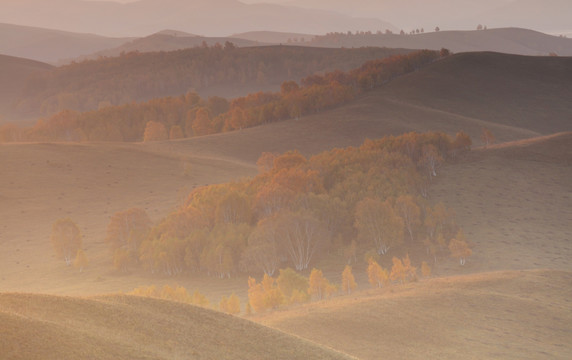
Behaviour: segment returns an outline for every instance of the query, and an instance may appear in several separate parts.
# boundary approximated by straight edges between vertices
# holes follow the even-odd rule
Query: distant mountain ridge
[[[355,18],[335,12],[272,4],[246,4],[237,0],[144,0],[124,4],[108,1],[89,1],[57,0],[47,3],[42,0],[25,0],[19,1],[9,0],[2,4],[3,9],[0,13],[0,22],[62,29],[67,31],[97,33],[108,36],[143,36],[168,28],[208,36],[225,36],[229,34],[257,30],[269,30],[287,32],[324,33],[333,31],[398,29],[394,26],[376,18]]]
[[[74,58],[118,46],[130,40],[130,38],[111,38],[92,34],[78,33],[42,28],[0,23],[0,54],[25,58],[55,64],[64,59]]]

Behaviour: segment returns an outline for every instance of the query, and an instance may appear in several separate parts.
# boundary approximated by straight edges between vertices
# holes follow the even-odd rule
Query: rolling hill
[[[246,129],[240,131],[181,141],[173,144],[173,148],[205,155],[214,154],[255,162],[263,151],[284,152],[294,148],[309,156],[334,147],[358,146],[366,138],[376,138],[413,131],[444,131],[453,135],[460,130],[467,132],[478,146],[482,127],[490,127],[499,142],[516,140],[572,130],[570,119],[572,104],[568,101],[572,96],[570,69],[572,65],[572,58],[522,56],[493,53],[465,53],[451,56],[410,74],[397,78],[380,88],[367,93],[356,100],[338,108],[302,118]]]
[[[572,348],[569,341],[572,321],[569,298],[572,294],[572,272],[536,270],[530,271],[485,273],[465,276],[431,279],[405,285],[386,288],[379,291],[368,290],[366,295],[347,296],[321,303],[313,304],[260,316],[256,319],[263,324],[321,343],[361,359],[425,359],[429,358],[454,359],[461,357],[472,359],[501,358],[568,359],[572,354]]]
[[[370,138],[413,131],[443,131],[453,134],[460,130],[468,132],[477,146],[482,126],[490,128],[500,142],[521,140],[563,131],[570,131],[570,110],[567,66],[569,59],[523,57],[498,54],[459,54],[392,82],[342,107],[307,117],[227,133],[174,141],[137,144],[13,144],[0,146],[0,168],[5,175],[0,178],[0,218],[5,220],[0,229],[0,242],[7,251],[0,254],[0,288],[12,291],[35,291],[61,294],[98,293],[113,291],[128,291],[151,280],[144,275],[114,276],[104,240],[107,223],[112,214],[133,207],[140,207],[148,211],[154,221],[166,216],[195,186],[224,182],[256,174],[255,162],[262,152],[282,152],[297,149],[307,156],[336,147],[355,146]],[[570,175],[569,133],[531,143],[530,148],[521,146],[476,150],[458,163],[443,168],[431,191],[432,200],[444,202],[455,209],[461,225],[467,230],[469,239],[477,244],[473,262],[468,261],[466,272],[547,267],[566,267],[567,239],[571,238],[568,222],[570,215]],[[50,228],[55,219],[72,216],[84,233],[84,242],[92,267],[84,275],[71,271],[55,259],[49,241]],[[551,114],[552,120],[533,121],[539,90],[552,106],[544,109]],[[243,289],[247,279],[219,283],[213,292],[201,289],[216,299],[228,288]],[[505,102],[504,116],[511,121],[489,117],[491,106]],[[198,284],[213,287],[208,281],[190,278],[180,282],[192,289]],[[438,270],[443,274],[460,271],[452,260]],[[562,154],[564,160],[557,162],[537,157],[543,154]],[[444,88],[454,102],[465,102],[465,106],[457,108],[440,93]],[[552,239],[544,248],[534,241],[539,237]],[[482,100],[483,92],[497,101],[491,104]],[[513,101],[512,89],[521,89],[517,101]],[[459,71],[464,65],[474,77]],[[524,214],[532,208],[534,215]],[[520,215],[511,216],[512,209]],[[539,76],[524,76],[530,72]]]
[[[52,64],[56,64],[68,59],[76,58],[85,55],[106,49],[116,47],[128,41],[130,38],[115,38],[83,33],[68,32],[43,28],[0,23],[0,54],[31,59]]]
[[[285,46],[261,46],[249,48],[200,47],[168,52],[128,53],[116,58],[102,58],[59,67],[46,74],[39,75],[26,81],[24,93],[19,94],[16,104],[21,110],[44,116],[66,109],[81,111],[95,110],[102,104],[118,105],[170,96],[181,96],[192,90],[204,97],[213,95],[232,98],[260,91],[278,91],[283,82],[289,80],[297,81],[312,74],[340,69],[347,70],[355,68],[369,60],[410,52],[410,50],[381,48],[333,49]]]
[[[572,39],[549,35],[531,30],[519,28],[495,28],[497,29],[462,31],[450,31],[428,32],[411,35],[387,34],[354,34],[349,36],[345,33],[339,34],[332,34],[314,37],[309,43],[310,46],[340,47],[383,46],[393,48],[424,49],[438,50],[442,48],[448,49],[456,53],[461,52],[470,52],[489,51],[520,55],[545,56],[552,53],[562,56],[572,56]]]
[[[166,29],[170,29],[208,36],[225,36],[229,34],[249,31],[268,30],[285,32],[324,33],[331,31],[345,31],[351,29],[377,30],[396,29],[393,25],[375,18],[357,18],[329,11],[310,9],[272,4],[247,4],[237,0],[155,0],[137,1],[123,4],[111,1],[89,1],[57,0],[57,6],[48,6],[41,0],[9,0],[3,2],[3,10],[0,14],[0,22],[7,22],[24,25],[30,25],[76,32],[98,33],[108,36],[145,36]]]
[[[343,354],[299,338],[241,319],[197,307],[159,300],[125,296],[102,296],[95,298],[78,298],[20,294],[0,294],[0,350],[4,359],[204,359],[252,359],[261,358],[284,359],[352,359]]]
[[[0,114],[5,114],[9,111],[12,104],[17,98],[20,93],[24,90],[25,84],[31,77],[44,75],[54,68],[50,65],[44,63],[27,59],[3,55],[0,55],[0,75],[2,78],[0,85]],[[0,115],[0,123],[5,120]]]
[[[205,37],[167,30],[163,31],[127,42],[117,47],[100,51],[90,55],[78,58],[77,61],[89,59],[96,59],[99,57],[116,57],[121,55],[121,53],[138,52],[147,52],[172,51],[202,46],[205,44],[211,47],[217,44],[224,45],[227,41],[238,47],[250,47],[260,45],[257,41],[231,37]]]

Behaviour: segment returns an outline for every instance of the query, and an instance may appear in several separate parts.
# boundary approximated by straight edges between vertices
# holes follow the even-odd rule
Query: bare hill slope
[[[553,53],[563,56],[572,56],[572,39],[550,35],[527,29],[515,28],[499,28],[479,31],[475,30],[467,31],[441,31],[407,35],[391,34],[357,34],[351,35],[343,34],[332,34],[314,37],[309,44],[313,46],[338,47],[384,46],[394,48],[427,49],[438,50],[442,48],[446,48],[456,53],[461,52],[470,52],[491,51],[512,54],[540,56],[545,56]]]
[[[506,269],[548,268],[572,271],[572,267],[569,260],[572,254],[570,218],[572,220],[572,184],[569,180],[572,176],[572,132],[504,144],[485,149],[475,149],[459,162],[444,167],[431,189],[431,198],[455,209],[458,221],[468,238],[474,245],[474,255],[465,268],[464,272],[488,271]],[[442,271],[451,271],[450,266],[443,266]]]
[[[22,91],[26,82],[30,77],[45,74],[50,71],[53,67],[45,63],[32,60],[4,55],[0,55],[0,76],[2,80],[0,83],[0,114],[6,112],[12,103],[19,95]],[[0,124],[3,120],[0,116]]]
[[[254,359],[258,358],[285,359],[350,359],[350,357],[298,338],[256,324],[248,321],[197,307],[158,300],[124,296],[110,296],[95,298],[75,298],[19,294],[0,294],[0,352],[3,358],[12,359]]]
[[[501,272],[435,279],[368,292],[366,296],[347,296],[323,303],[313,304],[260,317],[260,322],[348,353],[361,359],[425,359],[429,358],[450,359],[465,358],[469,359],[500,358],[569,359],[572,354],[570,339],[572,319],[569,300],[572,295],[572,272],[538,271]]]
[[[410,75],[397,79],[387,86],[382,93],[387,98],[474,118],[492,123],[531,130],[544,134],[572,130],[570,119],[572,112],[572,102],[565,100],[572,98],[572,57],[533,57],[484,52],[485,53],[466,53],[454,55]]]

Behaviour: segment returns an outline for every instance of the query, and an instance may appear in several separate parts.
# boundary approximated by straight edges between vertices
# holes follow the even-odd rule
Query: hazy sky
[[[482,24],[490,28],[503,27],[521,27],[554,34],[571,32],[572,0],[106,0],[53,0],[49,2],[42,0],[0,0],[3,7],[0,13],[0,23],[34,26],[78,32],[87,32],[110,36],[143,36],[166,29],[172,29],[210,36],[225,36],[241,32],[263,30],[320,34],[332,31],[383,30],[387,28],[397,31],[401,29],[407,32],[421,27],[428,31],[438,26],[441,30],[471,30]],[[246,6],[242,4],[261,4],[295,5],[299,8],[333,11],[347,16],[326,16],[328,20],[323,20],[325,15],[315,12],[302,12],[291,9],[279,9],[268,6]],[[141,3],[133,6],[95,6],[95,1],[113,3]],[[347,17],[360,17],[353,21]],[[71,2],[75,6],[65,6]]]

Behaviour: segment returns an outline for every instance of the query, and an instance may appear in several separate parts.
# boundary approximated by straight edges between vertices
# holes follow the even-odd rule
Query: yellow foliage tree
[[[309,279],[309,287],[308,292],[310,296],[320,300],[330,297],[336,290],[336,287],[329,282],[323,275],[322,271],[314,268],[311,272]]]
[[[383,269],[377,262],[370,258],[367,271],[368,275],[368,279],[372,287],[376,288],[380,288],[385,285],[389,283],[389,276],[387,270]]]
[[[346,265],[343,272],[342,273],[342,288],[343,292],[349,295],[357,286],[357,282],[356,284],[355,279],[352,273],[352,267],[348,265]]]
[[[80,248],[77,252],[76,257],[74,261],[74,267],[78,269],[79,269],[80,272],[83,272],[83,270],[89,263],[89,261],[85,252],[81,249]]]
[[[144,133],[143,139],[145,142],[152,141],[162,141],[168,139],[168,134],[165,125],[159,122],[155,121],[148,121],[145,128]]]

